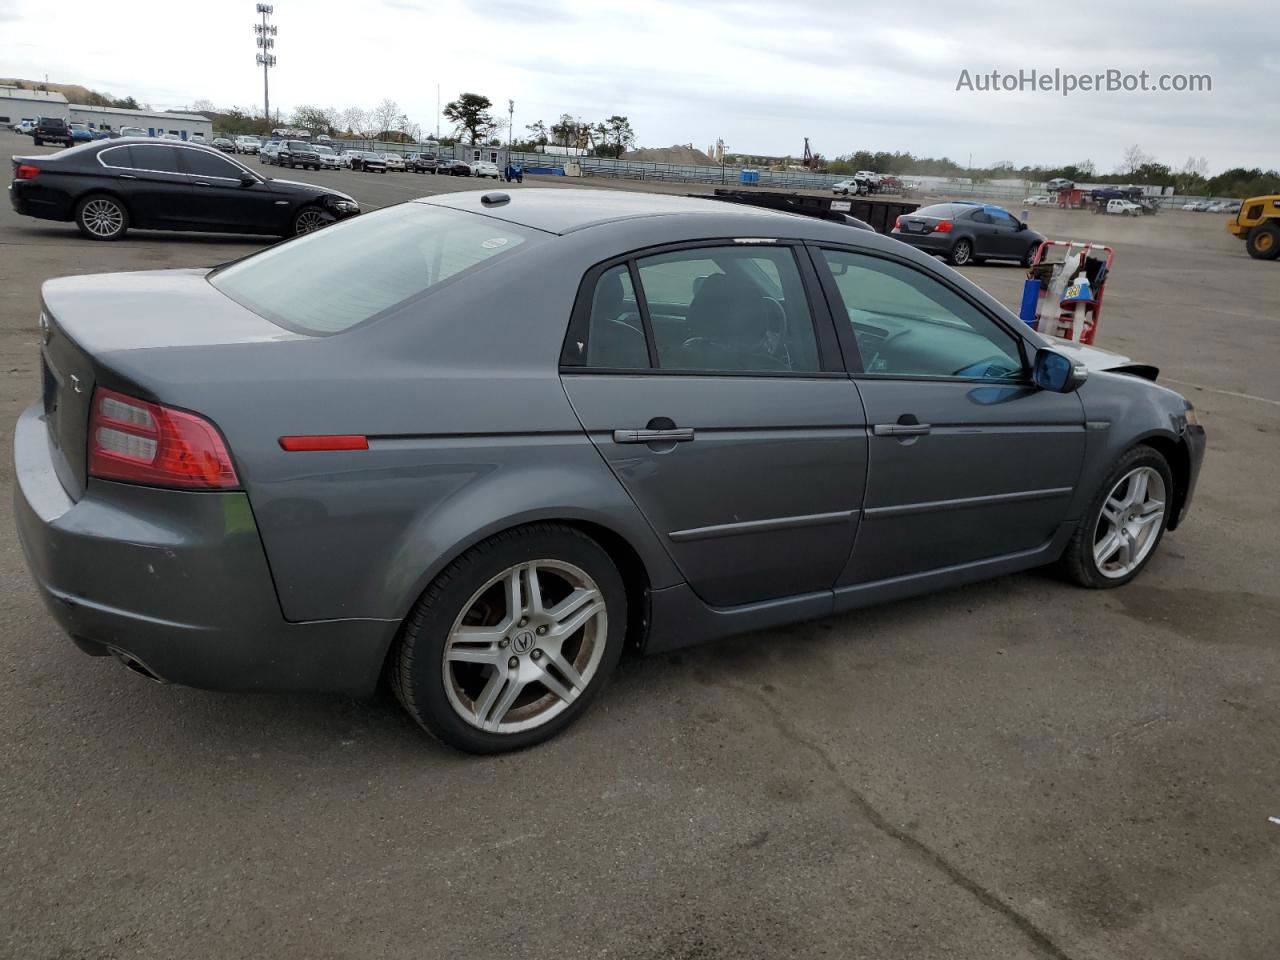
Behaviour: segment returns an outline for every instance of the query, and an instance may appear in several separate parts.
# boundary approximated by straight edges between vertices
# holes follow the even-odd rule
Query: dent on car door
[[[1084,411],[1079,396],[1039,390],[1030,383],[1024,342],[995,317],[934,274],[894,259],[828,248],[817,256],[835,313],[845,312],[846,324],[836,323],[865,408],[870,435],[868,478],[862,525],[851,562],[840,578],[840,585],[863,584],[1040,549],[1062,536],[1073,489],[1077,483],[1085,449]]]
[[[709,605],[723,606],[829,590],[847,560],[856,529],[866,468],[866,427],[853,383],[838,369],[838,353],[828,315],[811,309],[812,267],[787,245],[742,247],[729,242],[641,255],[633,261],[602,265],[587,275],[562,356],[563,384],[579,419],[606,462],[652,526],[695,592]]]

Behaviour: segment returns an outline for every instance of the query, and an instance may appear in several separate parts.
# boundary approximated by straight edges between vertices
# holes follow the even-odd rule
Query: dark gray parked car
[[[32,572],[55,617],[86,653],[111,654],[147,677],[217,689],[370,691],[385,672],[408,711],[433,734],[467,751],[498,751],[532,744],[569,725],[601,690],[627,644],[655,651],[895,599],[1058,561],[1085,586],[1120,586],[1144,568],[1164,532],[1185,517],[1205,445],[1190,404],[1120,357],[1047,342],[960,275],[889,238],[823,221],[711,201],[620,192],[530,189],[516,194],[459,192],[379,210],[216,268],[72,277],[43,286],[43,399],[20,416],[15,439],[17,525]]]

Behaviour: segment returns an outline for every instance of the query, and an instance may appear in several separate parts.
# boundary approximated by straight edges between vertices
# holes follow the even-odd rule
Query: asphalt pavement
[[[28,578],[8,509],[0,517],[0,957],[40,960],[131,958],[673,958],[691,960],[791,957],[1269,960],[1280,945],[1280,823],[1280,686],[1280,522],[1274,500],[1280,464],[1280,263],[1252,262],[1215,216],[1179,212],[1122,223],[1081,213],[1032,210],[1032,224],[1050,235],[1114,240],[1117,252],[1098,343],[1162,367],[1161,380],[1187,392],[1205,421],[1210,446],[1194,508],[1138,581],[1114,592],[1085,592],[1040,571],[656,658],[628,660],[596,708],[558,740],[522,754],[480,760],[448,751],[419,731],[385,693],[369,701],[322,697],[214,694],[150,683],[110,661],[82,656],[46,615]],[[82,239],[72,226],[20,218],[4,205],[0,222],[0,494],[10,503],[12,422],[39,395],[37,309],[40,281],[64,274],[213,264],[252,251],[261,241],[136,232],[110,245]],[[440,176],[295,171],[279,175],[339,185],[369,209],[438,190],[494,186]],[[1015,306],[1023,271],[987,265],[964,272]],[[3,133],[0,152],[32,153],[28,140]],[[528,179],[514,190],[579,184]]]

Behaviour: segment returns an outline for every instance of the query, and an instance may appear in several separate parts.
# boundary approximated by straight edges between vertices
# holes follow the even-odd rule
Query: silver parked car
[[[84,652],[113,657],[152,679],[217,689],[371,691],[385,674],[408,712],[430,732],[464,751],[491,752],[529,746],[572,724],[599,694],[627,645],[656,652],[1055,563],[1086,587],[1120,587],[1144,569],[1165,533],[1185,518],[1204,450],[1204,434],[1189,403],[1153,381],[1157,371],[1097,350],[1045,340],[963,276],[891,238],[829,222],[698,199],[605,190],[450,193],[375,211],[218,267],[61,278],[42,287],[43,398],[20,416],[14,441],[17,528],[34,578],[52,613]]]

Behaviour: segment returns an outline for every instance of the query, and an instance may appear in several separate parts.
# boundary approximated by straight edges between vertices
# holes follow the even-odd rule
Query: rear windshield
[[[222,293],[258,314],[290,330],[315,335],[336,334],[397,307],[437,286],[486,262],[507,255],[527,242],[537,242],[537,232],[483,216],[412,202],[358,216],[276,246],[215,271],[208,279]]]

